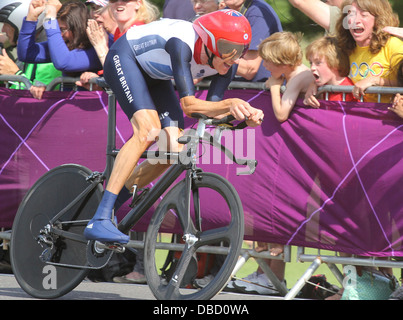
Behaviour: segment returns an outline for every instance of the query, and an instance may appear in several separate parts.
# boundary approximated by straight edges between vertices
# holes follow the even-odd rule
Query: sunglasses
[[[217,47],[218,51],[220,54],[221,58],[225,60],[226,59],[230,57],[231,57],[231,60],[237,60],[241,58],[245,55],[248,50],[249,46],[249,44],[244,44],[231,42],[224,39],[219,39],[217,42]]]

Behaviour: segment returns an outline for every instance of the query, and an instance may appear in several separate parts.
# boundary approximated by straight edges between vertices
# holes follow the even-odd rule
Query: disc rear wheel
[[[79,165],[63,165],[49,171],[38,180],[27,193],[21,203],[15,218],[12,230],[10,257],[14,274],[21,287],[29,294],[34,297],[47,299],[61,296],[71,291],[86,277],[88,269],[79,267],[87,265],[86,252],[87,243],[82,235],[88,220],[92,217],[97,208],[102,196],[103,187],[99,182],[93,190],[69,209],[63,215],[52,227],[71,233],[74,238],[59,236],[45,230],[50,228],[49,221],[67,206],[92,183],[87,178],[93,173],[88,169]]]

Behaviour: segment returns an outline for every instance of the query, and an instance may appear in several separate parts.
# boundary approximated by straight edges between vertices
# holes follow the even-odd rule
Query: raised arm
[[[63,39],[61,35],[60,29],[57,23],[56,28],[52,28],[46,29],[48,40],[49,53],[52,61],[57,69],[66,72],[78,72],[92,70],[99,70],[103,68],[94,48],[93,47],[86,49],[77,49],[69,50]]]
[[[273,110],[276,117],[279,122],[285,122],[289,117],[291,112],[294,107],[296,102],[300,95],[306,91],[309,85],[314,79],[311,72],[308,70],[301,72],[287,82],[287,86],[282,96],[280,90],[280,89],[284,79],[282,78],[274,79],[273,77],[269,78],[265,85],[270,88],[272,103]]]
[[[330,6],[320,0],[289,0],[292,6],[298,9],[306,15],[312,20],[324,28],[324,29],[329,31],[330,25]]]
[[[38,16],[44,11],[45,7],[45,0],[33,0],[30,4],[27,15],[23,20],[22,26],[19,34],[17,48],[18,57],[20,61],[31,63],[40,63],[51,62],[49,53],[47,49],[47,43],[36,43],[35,38]]]
[[[18,60],[29,63],[46,63],[51,62],[51,60],[46,42],[36,43],[35,40],[36,27],[37,23],[36,21],[29,21],[24,19],[19,36],[18,41],[17,48]]]
[[[57,69],[66,72],[79,72],[93,70],[99,70],[103,68],[94,48],[92,47],[85,49],[78,49],[78,48],[70,50],[63,39],[60,29],[59,24],[56,19],[57,9],[55,5],[48,4],[46,7],[46,13],[44,27],[45,27],[48,40],[49,53],[52,61]]]

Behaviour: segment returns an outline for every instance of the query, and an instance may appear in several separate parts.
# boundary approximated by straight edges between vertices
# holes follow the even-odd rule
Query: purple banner
[[[403,256],[403,120],[387,110],[387,105],[382,104],[327,102],[319,109],[308,109],[298,104],[289,120],[281,125],[276,121],[272,112],[270,94],[264,91],[246,90],[229,90],[225,96],[242,98],[265,111],[265,119],[261,127],[224,135],[223,143],[239,157],[258,159],[258,164],[255,174],[247,176],[237,176],[236,172],[245,169],[230,163],[218,152],[205,147],[198,161],[203,170],[216,172],[229,179],[233,183],[241,197],[245,213],[245,239],[327,249],[362,255],[389,256]],[[79,163],[95,171],[103,171],[105,164],[107,114],[107,95],[101,92],[46,92],[43,100],[32,99],[27,91],[0,89],[0,227],[10,228],[21,199],[32,184],[49,169],[64,163]],[[130,125],[122,111],[118,107],[117,134],[117,147],[132,135]],[[209,214],[210,223],[216,223],[219,210],[212,198]],[[143,231],[148,221],[144,218],[138,226]],[[206,96],[204,91],[197,93],[202,97]],[[187,119],[188,124],[195,122],[191,119]]]

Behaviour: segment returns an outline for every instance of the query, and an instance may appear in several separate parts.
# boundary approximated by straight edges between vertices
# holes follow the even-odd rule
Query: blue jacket
[[[29,21],[24,20],[19,34],[19,38],[17,47],[18,59],[21,61],[31,63],[43,63],[52,62],[57,69],[63,72],[63,75],[70,73],[89,71],[97,71],[103,69],[95,50],[93,47],[86,49],[77,49],[69,50],[62,37],[60,29],[56,20],[52,27],[46,29],[47,41],[36,43],[35,38],[36,28],[37,22]]]

